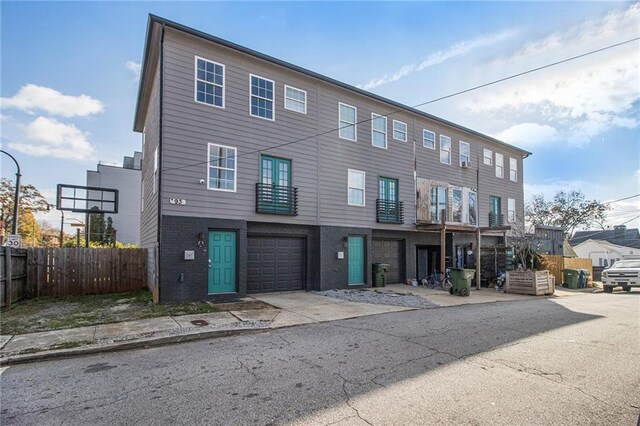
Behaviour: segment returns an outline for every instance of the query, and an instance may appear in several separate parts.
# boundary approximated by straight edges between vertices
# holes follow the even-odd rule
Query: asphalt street
[[[640,409],[640,291],[630,293],[584,294],[569,297],[473,305],[386,314],[155,348],[12,366],[1,372],[1,423],[5,425],[265,425],[288,424],[310,425],[497,424],[591,424],[636,425]]]

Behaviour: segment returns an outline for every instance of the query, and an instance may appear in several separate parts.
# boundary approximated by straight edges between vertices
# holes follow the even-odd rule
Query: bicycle
[[[436,272],[426,278],[422,280],[422,284],[424,287],[434,289],[439,288],[448,293],[452,287],[451,279],[450,274],[450,270],[451,269],[447,268],[443,277],[441,278],[440,273]]]

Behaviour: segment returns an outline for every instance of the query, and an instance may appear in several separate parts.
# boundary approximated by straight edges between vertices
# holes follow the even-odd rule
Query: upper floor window
[[[203,59],[195,56],[196,68],[196,101],[202,103],[218,107],[224,108],[224,89],[225,69],[224,65]]]
[[[451,164],[451,138],[447,136],[440,135],[440,162],[446,164]]]
[[[460,141],[459,146],[460,144],[460,154],[459,156],[460,166],[465,167],[469,167],[471,163],[470,162],[470,144],[466,142]]]
[[[403,122],[395,120],[393,120],[393,138],[400,141],[405,142],[407,141],[407,124]]]
[[[435,140],[436,140],[434,132],[424,129],[423,130],[423,146],[427,148],[434,149],[435,151]]]
[[[477,225],[477,193],[472,191],[468,192],[468,220],[469,224],[473,225]]]
[[[509,198],[508,199],[508,221],[511,222],[515,222],[516,220],[516,206],[515,199]]]
[[[306,91],[289,86],[285,85],[284,93],[285,95],[285,102],[284,107],[286,109],[306,114],[307,110],[307,93]]]
[[[208,146],[208,189],[235,192],[236,190],[236,181],[237,177],[236,170],[237,166],[236,161],[236,148],[210,143]]]
[[[430,214],[432,222],[440,222],[442,218],[442,215],[444,215],[446,221],[447,215],[448,193],[448,188],[444,187],[432,187],[430,197]]]
[[[251,96],[250,115],[270,120],[274,120],[274,82],[270,80],[254,75],[250,75],[251,91]]]
[[[496,153],[495,154],[495,173],[496,177],[501,178],[505,177],[504,176],[504,159],[502,154]]]
[[[492,151],[488,149],[484,149],[483,152],[484,152],[483,157],[484,155],[484,164],[487,165],[492,166],[493,164],[493,155]]]
[[[517,167],[517,159],[515,158],[510,158],[510,180],[516,182],[517,182],[517,176],[518,172]]]
[[[452,218],[454,222],[463,222],[463,192],[462,188],[452,188]]]
[[[362,171],[348,169],[348,204],[356,206],[365,206],[365,179],[366,173]]]
[[[372,113],[371,117],[372,117],[371,123],[372,133],[372,145],[383,148],[387,149],[387,117]]]
[[[356,123],[357,111],[356,107],[351,106],[343,103],[339,103],[339,137],[345,139],[355,141],[357,138],[357,132]]]

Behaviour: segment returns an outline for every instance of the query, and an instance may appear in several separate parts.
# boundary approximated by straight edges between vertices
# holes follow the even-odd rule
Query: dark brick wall
[[[347,288],[370,287],[372,283],[370,266],[372,257],[372,230],[364,228],[322,226],[320,229],[320,284],[318,290],[323,290],[339,288]],[[365,236],[365,286],[348,286],[348,255],[347,236]],[[337,259],[337,252],[344,252],[344,259]]]

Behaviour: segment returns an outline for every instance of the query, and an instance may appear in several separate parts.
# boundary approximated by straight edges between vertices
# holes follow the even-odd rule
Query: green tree
[[[600,225],[606,221],[607,213],[609,206],[596,200],[587,200],[584,194],[580,191],[573,190],[568,192],[562,191],[558,192],[554,197],[552,201],[546,201],[543,195],[536,195],[527,204],[525,208],[525,214],[527,222],[532,225],[536,225],[555,226],[564,228],[567,238],[571,237],[577,228],[588,228],[596,225]]]
[[[111,216],[107,217],[105,232],[106,242],[107,243],[112,244],[115,240],[115,230],[113,227],[113,222]]]
[[[89,218],[89,233],[90,231],[89,242],[104,243],[106,239],[105,236],[105,226],[104,213],[90,213]],[[98,207],[94,207],[90,210],[98,210]]]
[[[44,197],[35,186],[28,184],[21,184],[20,191],[19,212],[18,231],[24,241],[28,237],[33,237],[33,224],[35,220],[34,214],[38,212],[43,212],[49,210],[49,205]],[[15,191],[15,186],[11,180],[3,177],[0,181],[0,206],[4,220],[4,226],[5,234],[9,234],[12,228],[13,222],[13,214]],[[21,226],[26,221],[28,225]],[[39,228],[36,222],[36,227]]]

